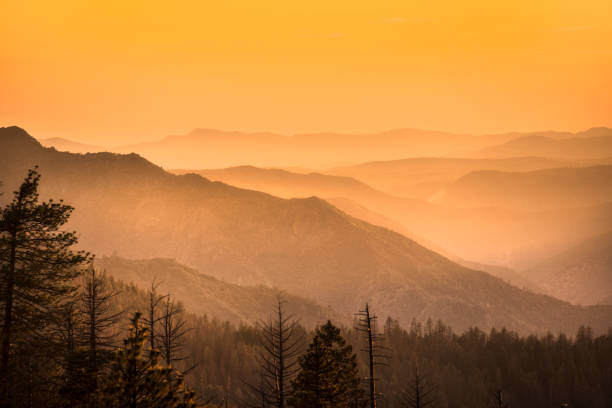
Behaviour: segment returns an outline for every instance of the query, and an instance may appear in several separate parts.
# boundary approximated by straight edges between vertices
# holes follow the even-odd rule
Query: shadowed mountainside
[[[210,316],[236,324],[244,323],[253,324],[268,317],[279,295],[287,302],[287,312],[300,317],[301,323],[308,327],[313,327],[329,319],[350,324],[350,318],[339,316],[329,309],[323,308],[310,300],[274,289],[262,286],[241,286],[224,282],[182,265],[171,259],[129,260],[115,256],[97,258],[95,264],[110,276],[126,283],[131,283],[144,290],[149,290],[154,280],[157,285],[157,294],[170,294],[182,303],[190,313]]]
[[[428,248],[438,251],[444,247],[444,253],[452,253],[456,256],[483,264],[499,264],[515,269],[524,269],[574,245],[593,235],[606,232],[612,228],[610,213],[612,207],[610,203],[589,202],[590,206],[532,211],[523,208],[509,209],[491,206],[485,201],[474,208],[455,208],[448,206],[440,206],[421,200],[395,197],[387,195],[351,178],[316,174],[299,174],[281,170],[243,166],[217,170],[200,170],[196,172],[212,179],[287,198],[317,196],[333,202],[336,206],[354,217],[391,229],[423,243],[429,242]],[[502,205],[512,203],[508,201],[496,203]],[[582,187],[578,181],[578,187],[589,189],[588,185]],[[554,189],[540,186],[545,191]],[[513,281],[517,279],[506,276]]]
[[[612,296],[612,232],[605,234],[587,240],[576,246],[541,263],[524,274],[537,283],[550,294],[559,298],[578,304],[611,304]]]
[[[23,130],[15,127],[0,129],[0,175],[5,191],[12,191],[22,180],[28,168],[38,163],[42,174],[41,197],[61,197],[76,208],[69,225],[80,232],[82,246],[100,255],[116,253],[129,259],[173,258],[204,273],[234,284],[274,286],[331,307],[341,314],[350,315],[366,301],[370,302],[381,316],[391,315],[407,326],[412,319],[441,318],[459,331],[475,325],[485,329],[502,326],[524,333],[551,331],[573,332],[584,323],[600,331],[608,329],[612,307],[577,307],[553,298],[521,290],[485,273],[463,267],[392,231],[371,225],[349,216],[322,200],[314,198],[285,200],[262,193],[240,189],[192,175],[180,176],[172,175],[138,156],[103,153],[79,155],[44,148]]]

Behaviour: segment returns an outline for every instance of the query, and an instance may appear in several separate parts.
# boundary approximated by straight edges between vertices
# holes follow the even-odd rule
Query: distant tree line
[[[336,327],[331,320],[310,331],[301,326],[297,317],[287,314],[281,297],[267,319],[255,325],[236,325],[187,313],[170,294],[160,294],[155,280],[147,292],[109,277],[92,267],[92,255],[75,250],[77,234],[63,229],[73,209],[62,202],[38,201],[39,173],[31,170],[11,200],[0,211],[0,407],[294,407],[298,408],[425,407],[612,407],[612,331],[597,337],[585,326],[572,337],[556,335],[522,337],[503,329],[485,333],[476,328],[458,335],[440,321],[413,322],[406,330],[390,317],[380,326],[369,304],[356,313],[354,327]]]

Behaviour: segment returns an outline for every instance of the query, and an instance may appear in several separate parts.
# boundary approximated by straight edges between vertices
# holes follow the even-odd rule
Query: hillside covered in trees
[[[45,177],[40,186],[41,198],[61,197],[76,208],[67,226],[80,232],[79,246],[100,256],[115,254],[130,259],[171,258],[200,272],[232,284],[276,287],[291,294],[309,298],[324,308],[330,307],[339,315],[350,316],[366,299],[376,305],[379,312],[393,317],[406,327],[414,317],[422,323],[429,318],[444,321],[459,332],[475,326],[488,330],[493,327],[503,327],[523,333],[574,332],[584,323],[600,334],[608,329],[611,312],[610,306],[580,307],[549,297],[522,290],[486,273],[464,267],[395,232],[363,222],[344,213],[323,200],[316,198],[286,200],[258,192],[240,189],[193,175],[175,176],[138,156],[103,153],[79,155],[45,148],[20,128],[2,128],[0,135],[0,177],[9,192],[17,187],[29,167],[38,164]]]
[[[300,326],[297,316],[286,313],[286,301],[279,296],[268,317],[255,325],[239,326],[187,312],[173,294],[161,292],[153,279],[148,291],[114,280],[93,267],[91,254],[76,250],[77,234],[64,230],[74,208],[60,201],[39,201],[40,174],[32,169],[2,211],[0,220],[1,302],[1,405],[9,407],[194,407],[198,406],[221,407],[426,407],[549,406],[608,407],[612,401],[612,331],[596,337],[590,328],[582,326],[574,336],[554,335],[522,337],[505,329],[485,333],[475,327],[459,335],[441,322],[411,323],[407,331],[390,317],[380,324],[368,304],[355,315],[355,327],[337,327],[330,321],[311,330]]]

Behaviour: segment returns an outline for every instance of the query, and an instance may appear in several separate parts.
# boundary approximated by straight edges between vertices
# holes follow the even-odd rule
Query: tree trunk
[[[8,374],[8,365],[10,353],[10,342],[11,334],[12,314],[14,293],[15,277],[16,261],[17,233],[15,228],[10,231],[11,236],[8,274],[6,278],[6,301],[4,313],[4,324],[2,328],[2,348],[1,352],[2,354],[0,370],[3,377]]]
[[[370,376],[369,380],[370,392],[370,408],[376,408],[376,396],[374,372],[374,343],[372,333],[371,319],[370,317],[368,305],[366,303],[366,314],[367,324],[368,342],[369,364],[369,372]]]

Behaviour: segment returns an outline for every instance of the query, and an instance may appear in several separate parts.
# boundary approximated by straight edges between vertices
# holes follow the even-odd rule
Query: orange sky
[[[129,142],[153,139],[202,127],[244,130],[269,130],[287,133],[328,130],[357,132],[409,127],[480,133],[514,130],[579,130],[593,126],[612,125],[612,0],[366,1],[207,1],[51,1],[3,0],[0,30],[0,126],[19,124],[38,137],[58,136],[110,146]]]

